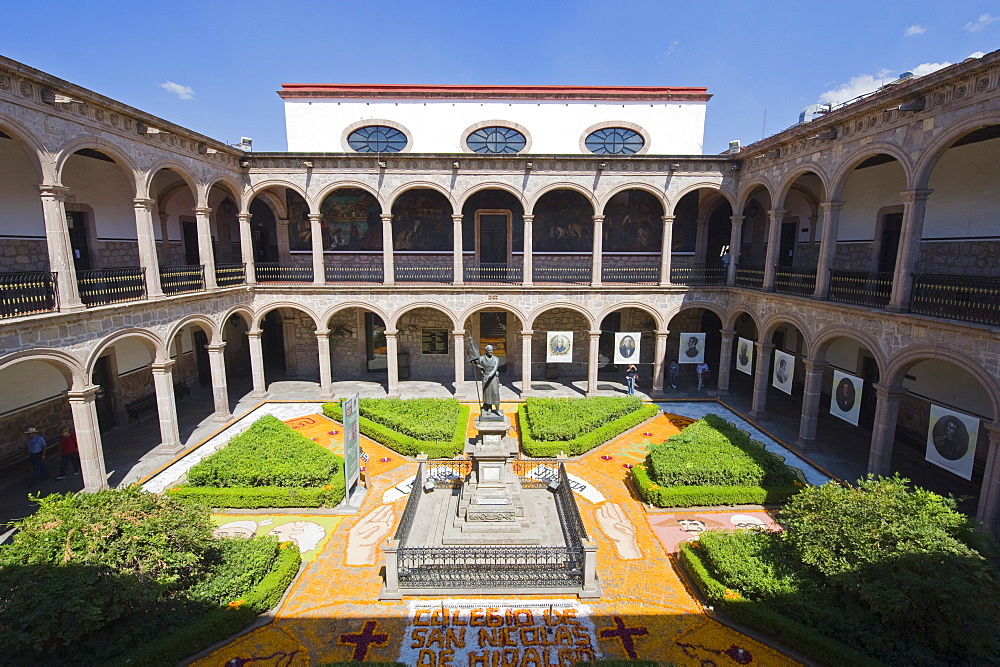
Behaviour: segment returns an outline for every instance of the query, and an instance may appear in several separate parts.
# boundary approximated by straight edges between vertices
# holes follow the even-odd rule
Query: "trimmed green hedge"
[[[459,403],[453,399],[407,399],[400,402],[417,401],[441,401],[458,405],[458,414],[451,426],[451,440],[437,441],[421,440],[397,431],[369,418],[366,414],[371,414],[370,402],[393,400],[399,399],[362,399],[359,406],[359,430],[365,436],[405,456],[416,456],[422,452],[430,458],[453,458],[464,450],[467,436],[467,428],[471,407]],[[323,412],[325,416],[338,422],[343,423],[343,415],[340,402],[323,404]],[[439,414],[432,411],[431,414]]]
[[[343,500],[345,493],[345,481],[342,474],[338,474],[326,487],[311,488],[295,487],[246,487],[224,488],[181,486],[166,490],[167,494],[174,499],[197,501],[211,507],[238,508],[243,509],[297,507],[334,507]]]
[[[548,442],[571,441],[621,417],[640,409],[644,404],[640,398],[633,396],[620,397],[554,398],[543,398],[531,397],[526,399],[523,410],[518,412],[523,415],[522,431],[528,431],[535,440]]]
[[[562,401],[563,406],[570,401],[587,401],[600,399],[529,399],[517,409],[521,428],[521,440],[524,451],[531,457],[554,457],[563,452],[569,456],[583,454],[651,418],[660,411],[656,405],[642,403],[637,399],[637,408],[571,440],[563,441],[542,441],[535,438],[531,428],[530,405],[534,400],[553,401]]]
[[[711,575],[692,544],[684,543],[680,545],[680,561],[684,569],[704,595],[715,607],[734,619],[806,655],[821,664],[830,665],[877,665],[881,663],[847,646],[773,610],[766,605],[734,595],[727,596],[727,588]]]
[[[420,441],[447,441],[453,436],[456,422],[460,417],[462,404],[456,399],[426,398],[402,399],[387,398],[381,399],[365,398],[359,400],[359,410],[361,415],[374,422],[392,430]]]
[[[275,607],[281,599],[285,591],[298,574],[302,556],[293,544],[281,550],[272,570],[262,579],[260,583],[243,598],[243,604],[237,607],[221,607],[195,619],[185,627],[151,642],[121,660],[117,664],[157,666],[167,664],[174,664],[195,653],[239,632],[253,621],[258,615]]]
[[[799,491],[799,487],[793,486],[766,487],[752,486],[745,487],[735,486],[678,486],[666,487],[657,485],[651,480],[645,463],[633,467],[630,472],[635,488],[646,502],[657,507],[689,507],[735,505],[770,505],[783,503]]]

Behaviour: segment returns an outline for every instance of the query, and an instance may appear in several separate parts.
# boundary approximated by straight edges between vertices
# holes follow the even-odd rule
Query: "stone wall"
[[[434,380],[447,384],[452,383],[454,378],[454,342],[451,336],[453,326],[447,316],[439,311],[428,308],[420,308],[408,312],[401,317],[398,324],[398,349],[401,354],[405,352],[409,352],[410,380]],[[436,328],[448,330],[448,354],[422,354],[422,332],[423,328]]]
[[[59,395],[0,415],[0,465],[4,465],[25,459],[26,455],[24,448],[25,437],[24,432],[30,427],[36,427],[47,442],[54,443],[62,426],[67,425],[72,426],[72,415],[68,399],[63,393]]]
[[[281,313],[284,332],[285,348],[286,374],[300,379],[317,381],[319,377],[319,366],[316,327],[313,320],[300,311],[289,309],[281,309]]]
[[[397,269],[414,267],[415,268],[438,267],[451,269],[454,265],[452,253],[406,253],[396,252],[393,258],[394,265]]]
[[[332,316],[329,322],[332,373],[333,381],[364,379],[368,374],[366,343],[366,334],[363,323],[363,317],[359,317],[359,309],[351,308],[339,312]]]
[[[573,331],[573,363],[552,364],[551,370],[558,374],[558,381],[565,383],[587,379],[587,366],[589,351],[589,326],[580,314],[566,308],[555,308],[539,315],[533,325],[532,347],[531,351],[532,363],[532,380],[537,381],[546,379],[547,331]]]
[[[956,241],[925,241],[921,243],[920,253],[915,273],[924,273],[992,277],[1000,277],[1000,241],[954,240]]]
[[[339,268],[374,267],[381,267],[383,263],[382,253],[368,253],[364,254],[356,253],[328,252],[324,256],[325,266]]]
[[[94,268],[101,268],[110,269],[114,268],[135,267],[140,265],[138,245],[136,241],[122,240],[108,240],[100,239],[96,250],[97,260],[94,264]]]
[[[42,238],[0,238],[0,271],[7,272],[36,271],[50,271],[46,239]]]
[[[837,243],[832,269],[837,270],[866,272],[872,270],[873,262],[873,242],[863,242]]]

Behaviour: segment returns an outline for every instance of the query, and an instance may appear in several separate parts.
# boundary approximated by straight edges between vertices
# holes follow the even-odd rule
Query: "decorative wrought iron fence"
[[[589,266],[534,266],[532,272],[533,278],[533,282],[540,283],[591,284],[591,267]]]
[[[424,477],[424,462],[420,462],[418,466],[413,488],[409,496],[394,537],[399,543],[400,550],[405,547],[407,539],[410,533],[417,510],[420,497],[420,486]]]
[[[549,483],[558,479],[559,463],[556,459],[537,459],[533,460],[517,459],[511,462],[513,471],[519,478],[523,488],[542,488],[547,487]]]
[[[216,265],[216,282],[219,287],[229,287],[244,284],[246,280],[245,264],[224,264]]]
[[[913,277],[910,306],[910,311],[914,313],[1000,326],[1000,278],[931,274],[918,274]]]
[[[394,266],[395,281],[398,283],[452,283],[454,279],[454,269],[449,266],[429,266],[425,267],[413,266]]]
[[[160,267],[161,288],[165,294],[173,294],[196,291],[205,289],[204,274],[204,265],[180,265],[176,266]]]
[[[44,312],[48,312],[57,310],[56,285],[56,274],[51,272],[8,272],[0,274],[0,318],[15,317]]]
[[[619,266],[615,267],[602,267],[602,283],[621,284],[657,284],[659,280],[659,267],[637,266]]]
[[[472,471],[472,462],[468,460],[443,459],[427,461],[426,466],[428,479],[434,482],[436,488],[455,488],[461,485],[464,480]]]
[[[812,295],[815,290],[816,274],[814,269],[803,269],[787,267],[777,267],[775,273],[775,282],[774,287],[776,292],[791,294],[808,295]]]
[[[738,264],[736,270],[736,275],[735,286],[753,289],[760,289],[763,287],[765,271],[763,265]]]
[[[313,268],[310,266],[301,266],[283,265],[275,263],[256,263],[255,270],[258,283],[311,283],[313,280]]]
[[[572,547],[582,547],[583,541],[589,539],[577,505],[564,463],[559,463],[558,485],[554,493],[557,511],[563,531],[565,543]]]
[[[399,588],[467,588],[472,589],[495,588],[558,588],[582,585],[584,558],[583,547],[498,546],[472,547],[400,547],[397,552]]]
[[[470,283],[493,284],[514,284],[522,282],[522,268],[518,266],[512,266],[505,263],[499,264],[482,263],[464,266],[463,276],[465,281]]]
[[[383,281],[383,268],[380,264],[376,266],[350,267],[325,267],[325,278],[327,283],[354,283],[381,284]]]
[[[126,267],[122,268],[77,271],[78,288],[82,302],[88,306],[96,306],[141,299],[146,297],[145,272],[144,267]]]
[[[889,272],[872,272],[831,270],[830,287],[828,297],[831,301],[871,307],[881,308],[888,304],[891,297],[893,274]]]
[[[675,284],[693,286],[724,285],[726,281],[726,271],[724,267],[720,266],[707,266],[703,264],[696,264],[688,266],[671,267],[671,282]]]

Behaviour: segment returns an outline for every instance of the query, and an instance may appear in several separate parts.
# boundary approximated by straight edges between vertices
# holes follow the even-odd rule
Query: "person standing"
[[[72,433],[69,427],[64,427],[60,430],[59,441],[59,449],[61,458],[59,475],[55,479],[60,480],[65,479],[70,464],[71,462],[74,469],[73,475],[77,477],[80,473],[81,467],[77,440],[75,434]]]
[[[30,426],[25,433],[27,437],[26,442],[26,450],[30,461],[32,465],[32,474],[28,486],[31,487],[41,480],[45,480],[50,478],[50,474],[44,462],[45,449],[46,445],[45,441],[36,428]]]
[[[637,376],[637,370],[635,365],[629,365],[625,374],[627,386],[627,391],[628,395],[634,395],[635,391],[635,384]]]
[[[697,389],[700,390],[704,388],[710,376],[710,372],[709,365],[703,361],[696,366],[696,371],[698,379],[698,385]]]
[[[669,385],[671,389],[677,389],[677,379],[679,375],[680,369],[679,364],[675,361],[671,361],[669,368],[669,375],[670,385]]]

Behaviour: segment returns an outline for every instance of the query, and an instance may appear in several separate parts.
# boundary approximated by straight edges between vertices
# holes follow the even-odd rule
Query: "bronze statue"
[[[470,337],[468,341],[470,353],[469,361],[482,371],[482,396],[481,419],[487,419],[493,416],[502,418],[503,414],[500,410],[499,377],[499,358],[494,355],[492,345],[486,346],[484,355],[477,355],[478,350]]]

